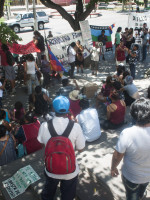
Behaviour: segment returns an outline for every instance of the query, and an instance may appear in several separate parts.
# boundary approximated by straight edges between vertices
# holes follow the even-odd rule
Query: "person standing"
[[[81,73],[83,73],[84,61],[84,54],[83,56],[84,49],[82,45],[81,44],[80,40],[79,39],[76,43],[77,47],[76,54],[76,59],[77,73],[79,73],[79,67],[81,67]]]
[[[48,148],[48,143],[52,142],[52,139],[57,137],[58,141],[60,137],[63,140],[69,139],[71,141],[73,148],[81,152],[85,146],[85,141],[82,130],[79,124],[77,123],[72,122],[67,118],[67,114],[69,111],[70,104],[68,98],[67,98],[63,96],[58,96],[60,97],[56,97],[53,101],[53,107],[56,115],[51,121],[42,123],[39,130],[38,137],[38,141],[43,144]],[[65,164],[61,166],[61,163],[63,163],[63,159],[61,156],[60,159],[58,163],[55,163],[55,167],[51,166],[51,171],[48,171],[48,168],[45,168],[45,172],[46,180],[45,185],[41,194],[42,200],[53,200],[55,195],[58,184],[60,183],[61,199],[64,200],[72,200],[75,198],[76,192],[76,186],[78,178],[79,168],[76,160],[75,163],[75,169],[73,172],[64,174],[63,172],[59,173],[62,168],[65,168],[66,164]],[[66,133],[68,137],[62,136]],[[61,142],[59,142],[59,145],[61,145]],[[57,172],[54,170],[58,170]],[[67,128],[70,127],[69,129]],[[58,146],[57,144],[56,147]]]
[[[102,58],[104,61],[105,59],[105,55],[104,57],[106,49],[107,36],[105,34],[105,30],[102,30],[101,35],[98,36],[98,42],[102,42],[103,44],[102,48],[101,49],[102,52],[101,51],[100,54],[102,53],[103,57]]]
[[[115,46],[117,47],[120,43],[120,34],[122,30],[121,26],[120,28],[119,26],[115,35]]]
[[[5,79],[10,81],[12,89],[12,93],[15,93],[16,92],[15,87],[15,75],[14,66],[13,68],[14,63],[15,63],[12,55],[10,51],[9,52],[9,48],[6,44],[2,44],[1,49],[2,51],[0,52],[2,60],[1,58],[1,64],[4,68],[5,74]]]
[[[41,52],[37,52],[37,64],[40,69],[41,66],[41,55],[45,55],[45,46],[44,39],[40,32],[36,31],[34,31],[34,43],[38,49],[40,49]]]
[[[129,68],[130,68],[131,75],[133,78],[134,80],[135,78],[135,67],[138,61],[139,57],[139,49],[138,51],[139,47],[137,44],[134,44],[133,49],[131,50],[128,49],[129,64]]]
[[[113,154],[111,168],[111,174],[114,178],[119,175],[118,169],[117,167],[123,158],[122,175],[122,180],[125,187],[126,193],[126,200],[138,200],[143,199],[145,190],[147,186],[150,181],[150,147],[149,143],[150,139],[150,100],[143,97],[134,102],[130,107],[130,111],[131,115],[137,124],[129,128],[124,129],[121,133],[114,152]]]
[[[142,40],[142,61],[145,61],[146,60],[147,52],[147,47],[149,44],[149,38],[148,29],[146,28],[142,30],[144,31],[143,32],[141,36]]]
[[[74,74],[75,65],[76,53],[77,47],[75,42],[72,42],[68,47],[67,52],[68,58],[68,62],[70,65],[71,66],[70,77],[73,78]]]
[[[31,54],[30,53],[27,57],[27,60],[25,64],[25,71],[27,75],[27,81],[28,91],[28,95],[32,94],[32,87],[33,85],[35,89],[35,86],[39,85],[38,80],[37,78],[35,69],[41,73],[39,69],[40,68],[38,68],[33,55]]]
[[[95,47],[94,47],[90,50],[91,56],[91,65],[92,75],[93,75],[97,76],[98,66],[99,61],[100,47],[98,46],[98,42],[95,43]]]

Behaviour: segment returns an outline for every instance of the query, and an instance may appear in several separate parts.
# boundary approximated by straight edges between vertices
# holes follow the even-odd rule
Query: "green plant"
[[[8,43],[12,44],[14,40],[15,41],[19,41],[17,40],[21,41],[22,39],[18,37],[20,36],[16,35],[16,33],[10,28],[5,24],[2,22],[0,22],[0,42],[5,44]]]

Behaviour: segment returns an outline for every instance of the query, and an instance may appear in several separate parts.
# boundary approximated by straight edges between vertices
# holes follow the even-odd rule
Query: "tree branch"
[[[4,8],[4,4],[5,0],[0,0],[0,19],[4,14],[3,10]]]
[[[86,19],[92,11],[94,8],[95,10],[95,1],[91,1],[87,6],[86,11],[81,14],[79,18],[79,21],[82,21]]]
[[[72,15],[68,13],[64,8],[57,4],[56,4],[50,0],[40,0],[42,4],[43,4],[47,7],[54,9],[56,9],[64,19],[68,21],[73,29],[74,29],[74,26],[73,25],[75,22],[74,18],[71,16]]]

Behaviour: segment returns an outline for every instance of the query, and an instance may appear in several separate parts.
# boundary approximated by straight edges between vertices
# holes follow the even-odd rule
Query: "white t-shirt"
[[[74,149],[78,150],[82,150],[85,146],[85,141],[82,130],[79,124],[75,123],[71,132],[68,138],[70,139],[73,145]],[[68,118],[58,117],[55,116],[53,119],[53,124],[54,128],[56,131],[58,135],[62,135],[67,126],[69,122],[69,120]],[[38,141],[46,146],[46,145],[48,141],[51,137],[51,136],[48,129],[47,122],[44,122],[40,127],[38,135]],[[50,173],[45,169],[45,171],[48,176],[56,179],[69,180],[75,177],[76,177],[79,172],[79,168],[76,160],[76,169],[73,173],[64,175],[58,175]]]
[[[100,48],[93,47],[90,51],[91,53],[91,60],[95,61],[99,61],[100,52]]]
[[[26,61],[27,65],[27,74],[35,74],[35,61],[31,61],[30,63],[30,61]]]
[[[125,153],[123,162],[122,171],[123,176],[129,180],[131,182],[138,184],[146,183],[150,181],[150,127],[144,127],[134,126],[123,130],[119,138],[116,148],[117,152],[121,153]]]
[[[72,63],[75,62],[75,58],[76,54],[75,50],[70,46],[69,49],[68,62],[68,63]]]
[[[82,111],[81,112],[76,118],[77,118],[78,122],[80,125],[83,131],[83,133],[85,137],[86,141],[91,142],[96,140],[101,136],[100,123],[98,118],[98,114],[96,110],[97,109],[91,108],[87,108],[89,109],[86,109]]]
[[[3,91],[4,90],[0,89],[0,97],[3,97]],[[0,86],[1,88],[2,84],[0,81]]]

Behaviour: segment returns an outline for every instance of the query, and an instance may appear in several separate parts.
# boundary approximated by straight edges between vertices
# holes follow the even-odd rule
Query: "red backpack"
[[[74,125],[74,122],[70,120],[66,129],[62,135],[61,136],[57,135],[57,134],[53,126],[52,120],[51,119],[48,123],[48,127],[51,137],[47,143],[45,150],[45,162],[46,170],[51,173],[54,174],[61,174],[61,175],[73,173],[74,172],[76,168],[76,164],[75,153],[73,146],[71,142],[68,138],[69,135]]]

